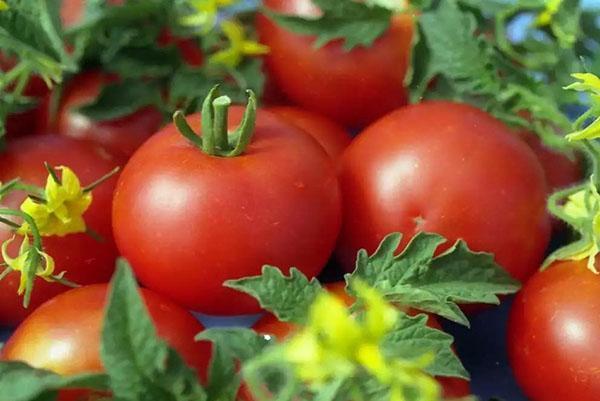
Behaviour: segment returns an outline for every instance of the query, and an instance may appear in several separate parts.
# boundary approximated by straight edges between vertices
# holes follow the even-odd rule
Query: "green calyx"
[[[228,96],[219,96],[219,85],[213,87],[204,101],[202,109],[202,136],[198,135],[189,125],[182,111],[177,111],[173,117],[174,123],[182,135],[205,153],[212,156],[225,157],[233,157],[241,155],[246,149],[251,140],[255,128],[257,108],[257,100],[255,94],[252,90],[247,90],[248,101],[241,124],[230,134],[228,130],[228,110],[232,102]]]

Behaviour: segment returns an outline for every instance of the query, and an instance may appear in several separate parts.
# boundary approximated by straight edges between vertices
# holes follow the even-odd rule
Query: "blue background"
[[[466,367],[472,373],[472,392],[483,400],[487,400],[491,397],[498,397],[508,401],[529,401],[526,397],[521,393],[513,378],[506,355],[505,332],[508,315],[512,299],[508,299],[501,306],[478,314],[471,318],[471,330],[452,324],[445,324],[447,331],[454,335],[458,352]],[[202,316],[198,316],[206,326],[223,325],[250,325],[257,317],[252,317],[221,319]],[[583,0],[583,5],[600,7],[600,0]],[[9,329],[0,329],[0,341],[5,341],[10,333]],[[255,0],[249,0],[249,4]]]

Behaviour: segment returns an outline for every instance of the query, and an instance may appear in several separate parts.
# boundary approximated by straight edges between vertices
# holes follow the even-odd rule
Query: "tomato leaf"
[[[321,9],[322,13],[321,17],[313,18],[279,14],[267,10],[266,15],[282,27],[296,33],[316,36],[315,46],[320,47],[336,39],[342,39],[344,43],[344,50],[349,51],[358,46],[369,47],[378,38],[388,30],[392,15],[392,10],[376,4],[370,4],[360,3],[353,0],[312,0]]]
[[[409,359],[415,359],[425,354],[430,353],[434,356],[434,360],[425,370],[433,376],[454,377],[469,379],[469,374],[466,370],[457,356],[452,349],[453,337],[445,332],[427,326],[427,315],[421,315],[412,317],[402,313],[396,326],[386,337],[383,346],[386,353],[390,356],[399,357]]]
[[[248,294],[257,299],[262,307],[275,315],[280,321],[300,323],[304,322],[311,304],[322,290],[320,283],[315,279],[310,280],[296,268],[290,268],[290,275],[286,277],[277,267],[265,265],[262,270],[262,274],[258,276],[226,281],[225,286]]]
[[[235,401],[238,393],[241,382],[238,366],[238,362],[244,362],[258,355],[269,343],[264,337],[259,335],[250,329],[238,328],[214,328],[205,330],[196,337],[196,341],[209,341],[213,342],[213,349],[206,390],[208,400],[223,401]]]
[[[108,389],[108,376],[101,374],[86,374],[74,376],[61,376],[45,370],[36,369],[21,362],[0,362],[0,399],[14,401],[39,401],[43,399],[53,400],[56,394],[59,389],[73,388],[79,388],[102,391]]]
[[[196,373],[184,363],[183,359],[162,340],[158,338],[156,331],[138,291],[135,279],[127,262],[120,258],[117,264],[117,270],[113,278],[102,332],[101,355],[104,367],[111,380],[111,388],[116,398],[131,401],[202,401],[206,399],[205,391],[198,382]]]
[[[492,254],[471,252],[463,241],[458,241],[450,249],[438,256],[434,256],[436,249],[446,241],[441,235],[426,233],[418,233],[400,254],[395,254],[401,240],[401,234],[389,234],[382,242],[376,252],[370,257],[364,249],[358,252],[356,271],[346,277],[347,283],[358,278],[382,292],[389,301],[430,313],[434,313],[468,327],[468,320],[457,304],[478,303],[499,304],[498,294],[510,294],[518,291],[520,285],[495,263]]]
[[[95,100],[78,108],[78,112],[95,121],[110,120],[129,115],[142,108],[147,106],[154,105],[158,106],[162,103],[160,87],[141,81],[128,80],[117,83],[106,85]]]

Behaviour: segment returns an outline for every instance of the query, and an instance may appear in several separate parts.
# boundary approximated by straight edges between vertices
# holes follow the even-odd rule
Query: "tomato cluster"
[[[580,160],[546,148],[532,132],[517,132],[485,111],[470,105],[449,101],[430,101],[409,105],[405,82],[415,33],[413,14],[395,15],[388,30],[370,46],[346,50],[338,40],[316,49],[311,36],[292,33],[261,13],[256,20],[257,35],[271,50],[265,58],[265,71],[278,99],[253,113],[252,107],[232,106],[225,113],[226,120],[205,126],[206,114],[194,113],[186,121],[194,129],[201,127],[195,141],[182,134],[182,125],[167,122],[159,109],[150,105],[113,120],[94,121],[77,110],[97,97],[102,88],[121,79],[110,72],[91,69],[79,73],[64,85],[59,100],[35,77],[24,92],[40,101],[36,109],[10,115],[7,126],[7,145],[0,155],[0,182],[18,177],[30,185],[43,186],[48,174],[45,164],[71,167],[85,185],[120,165],[121,173],[93,190],[94,201],[83,217],[93,232],[44,237],[43,246],[69,280],[84,287],[71,290],[59,283],[37,280],[28,310],[20,305],[18,272],[12,272],[0,281],[0,326],[19,327],[0,353],[4,360],[19,360],[62,374],[102,371],[98,347],[107,286],[119,254],[129,261],[143,288],[143,298],[159,333],[205,379],[210,349],[192,340],[203,328],[188,310],[211,315],[237,315],[261,313],[261,307],[253,298],[222,285],[227,281],[260,274],[263,264],[278,266],[286,272],[294,266],[310,278],[319,276],[330,262],[351,273],[360,248],[372,253],[390,232],[403,232],[402,249],[419,232],[441,233],[451,243],[462,238],[474,251],[491,253],[512,277],[526,283],[513,307],[508,336],[510,355],[519,382],[533,401],[592,401],[600,398],[600,356],[594,338],[600,327],[600,279],[587,269],[584,262],[558,263],[538,274],[552,236],[552,221],[545,205],[550,192],[574,184],[583,177]],[[320,15],[310,0],[265,0],[265,6],[276,12],[306,16]],[[192,67],[204,63],[203,53],[195,43],[166,33],[157,46],[174,43]],[[253,326],[257,332],[284,338],[294,329],[269,315]],[[462,380],[439,378],[447,398],[470,395],[469,384]],[[73,26],[81,17],[82,1],[63,1],[62,23]],[[19,208],[26,195],[18,191],[0,200],[5,207]],[[239,152],[232,149],[250,123],[252,130]],[[16,235],[10,226],[0,226],[0,243]],[[60,401],[76,399],[82,394],[65,392]],[[209,135],[221,143],[208,150]],[[8,69],[12,61],[0,58],[0,67]],[[427,324],[442,329],[433,315]],[[17,240],[7,252],[17,254]]]

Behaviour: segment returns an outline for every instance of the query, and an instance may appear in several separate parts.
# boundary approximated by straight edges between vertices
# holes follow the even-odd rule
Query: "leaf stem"
[[[228,130],[228,109],[231,104],[231,99],[227,96],[220,96],[212,102],[214,112],[213,131],[215,138],[216,146],[222,151],[229,151]]]

